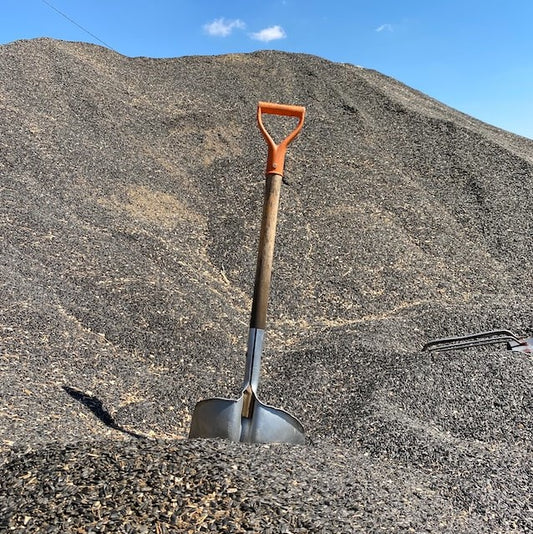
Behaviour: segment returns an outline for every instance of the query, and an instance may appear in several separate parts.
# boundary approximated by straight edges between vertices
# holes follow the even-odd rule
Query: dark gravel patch
[[[506,327],[531,336],[532,243],[533,142],[474,120],[374,71],[303,55],[274,52],[161,60],[123,57],[93,45],[36,39],[0,47],[0,463],[0,530],[26,532],[397,532],[532,532],[533,360],[527,356],[492,347],[434,356],[419,351],[430,338]],[[261,398],[301,418],[309,438],[306,447],[256,446],[186,439],[192,407],[199,398],[237,395],[241,383],[261,205],[266,148],[254,121],[259,99],[306,105],[305,129],[289,151],[282,195]],[[281,136],[282,124],[268,126]]]
[[[477,483],[464,482],[453,457],[444,462],[436,462],[432,469],[411,469],[392,461],[331,444],[303,447],[271,446],[246,446],[223,442],[199,441],[130,441],[122,443],[86,443],[65,447],[55,446],[16,455],[4,468],[12,487],[8,488],[2,483],[4,526],[12,531],[53,532],[340,532],[366,531],[407,532],[483,532],[488,518],[494,526],[500,521],[501,531],[531,527],[527,504],[500,490],[507,466],[480,465],[473,461],[467,466],[477,478]],[[489,498],[486,489],[486,484],[492,484]],[[503,506],[508,511],[502,519]],[[521,482],[528,485],[525,475]]]

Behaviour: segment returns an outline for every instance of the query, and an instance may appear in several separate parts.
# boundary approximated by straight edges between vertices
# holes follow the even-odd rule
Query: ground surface
[[[533,359],[498,346],[437,355],[420,352],[430,338],[506,327],[531,336],[533,142],[485,125],[375,72],[314,57],[273,52],[160,60],[123,57],[96,46],[39,39],[0,47],[0,450],[0,529],[16,532],[379,532],[533,532],[532,460]],[[185,440],[195,401],[214,396],[237,397],[242,377],[267,151],[254,120],[258,100],[306,105],[308,115],[301,135],[289,150],[280,213],[260,398],[297,416],[305,426],[308,444],[297,447]],[[280,137],[288,125],[272,121],[266,125]]]

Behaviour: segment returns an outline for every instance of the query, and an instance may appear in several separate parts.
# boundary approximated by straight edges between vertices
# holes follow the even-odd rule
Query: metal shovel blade
[[[189,438],[220,438],[250,443],[282,443],[301,444],[305,443],[304,429],[300,422],[285,411],[267,405],[258,400],[255,394],[251,393],[253,406],[249,417],[242,415],[245,401],[245,393],[239,399],[235,400],[220,398],[215,398],[199,401],[196,405],[194,410],[190,429]]]
[[[242,395],[236,400],[221,398],[214,398],[198,401],[194,409],[188,438],[220,438],[250,443],[280,443],[305,444],[304,428],[299,421],[287,412],[262,403],[257,397],[256,393],[259,382],[264,334],[262,329],[250,328],[246,358],[245,377],[242,387]]]

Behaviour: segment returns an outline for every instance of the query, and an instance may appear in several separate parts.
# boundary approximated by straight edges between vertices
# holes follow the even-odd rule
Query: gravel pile
[[[403,532],[533,532],[533,379],[532,357],[494,347],[427,355],[419,349],[432,338],[504,327],[531,336],[532,244],[533,141],[497,129],[451,109],[377,72],[310,56],[276,52],[169,59],[127,58],[97,46],[43,39],[0,46],[0,196],[0,530],[11,532]],[[237,397],[242,379],[267,149],[254,121],[259,100],[306,105],[308,115],[301,135],[289,150],[281,203],[260,398],[300,418],[309,437],[306,446],[254,446],[206,440],[186,441],[192,408],[198,400],[215,396]],[[267,127],[282,136],[287,122],[272,120]]]

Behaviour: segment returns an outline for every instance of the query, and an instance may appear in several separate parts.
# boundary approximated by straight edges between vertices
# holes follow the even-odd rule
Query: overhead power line
[[[64,13],[58,9],[47,0],[42,0],[42,2],[55,11],[60,15],[70,22],[89,35],[95,39],[106,47],[112,50],[117,51],[104,41],[94,34],[81,25]]]

